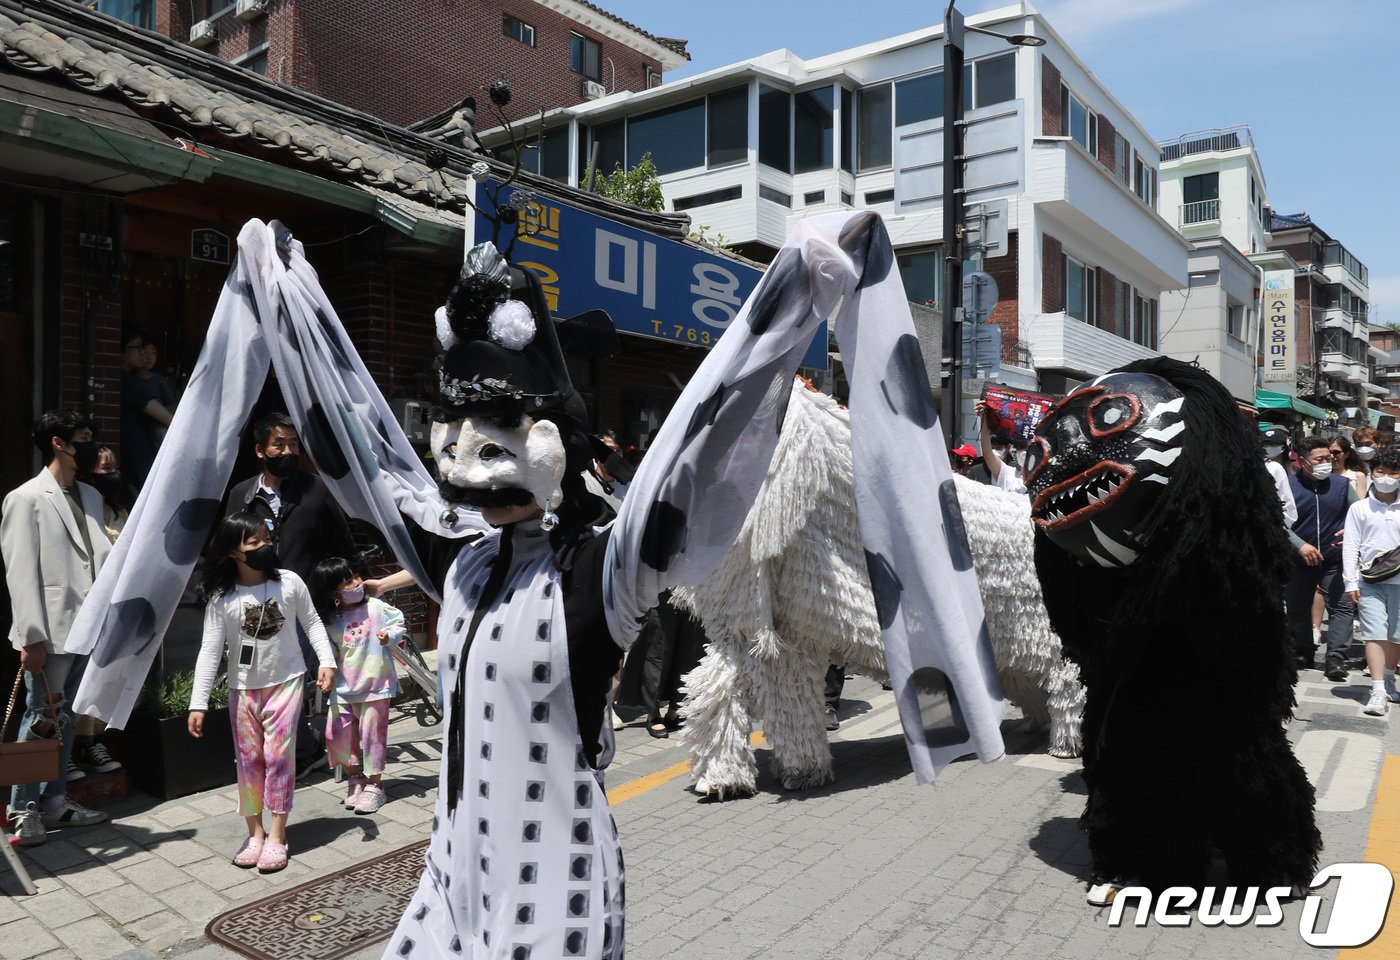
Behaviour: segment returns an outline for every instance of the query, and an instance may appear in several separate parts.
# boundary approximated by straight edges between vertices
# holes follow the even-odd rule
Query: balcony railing
[[[1253,148],[1252,137],[1248,125],[1236,125],[1231,127],[1210,129],[1192,132],[1161,143],[1162,150],[1160,160],[1164,162],[1199,153],[1234,150],[1243,147]]]
[[[1219,220],[1219,199],[1211,199],[1181,204],[1179,214],[1179,225],[1183,226]]]

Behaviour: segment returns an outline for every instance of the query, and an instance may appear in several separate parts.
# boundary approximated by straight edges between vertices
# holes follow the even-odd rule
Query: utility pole
[[[964,24],[962,15],[950,0],[945,13],[944,34],[943,99],[943,243],[944,265],[942,306],[943,348],[948,373],[942,396],[943,400],[941,414],[944,432],[950,450],[961,444],[962,342],[962,235],[964,226],[962,148],[963,93],[962,89]]]

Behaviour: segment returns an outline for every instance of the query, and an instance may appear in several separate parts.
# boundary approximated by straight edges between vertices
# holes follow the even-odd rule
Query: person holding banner
[[[1009,442],[1002,441],[999,451],[992,453],[994,441],[991,430],[991,410],[983,400],[977,400],[973,408],[980,425],[980,443],[991,484],[1011,493],[1026,494],[1027,490],[1022,473],[1026,455],[1024,445],[1013,440]]]

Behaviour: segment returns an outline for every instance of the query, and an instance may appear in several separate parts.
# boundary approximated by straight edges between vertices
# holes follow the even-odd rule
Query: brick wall
[[[499,77],[508,81],[515,96],[505,112],[512,121],[536,115],[542,110],[582,102],[581,75],[570,71],[570,32],[574,32],[600,43],[600,80],[610,91],[646,89],[648,67],[659,76],[660,63],[623,44],[586,29],[533,0],[420,0],[414,3],[388,4],[371,0],[270,0],[267,15],[247,24],[226,13],[215,21],[218,41],[205,50],[231,62],[266,42],[268,77],[402,125],[433,115],[473,93],[485,105],[478,89]],[[188,40],[190,0],[164,0],[157,9],[157,30],[179,41]],[[502,16],[508,13],[535,28],[535,45],[531,47],[502,33]],[[483,109],[483,128],[497,125]],[[196,0],[196,14],[207,9]]]
[[[1061,123],[1061,74],[1049,59],[1042,54],[1041,59],[1042,85],[1041,100],[1041,136],[1058,136],[1063,134]]]
[[[1065,306],[1063,249],[1060,241],[1048,235],[1044,235],[1042,246],[1042,313],[1055,313],[1063,311]]]
[[[1011,231],[1008,235],[1008,249],[1005,256],[986,259],[982,268],[996,281],[999,299],[988,321],[1001,327],[1003,362],[1018,363],[1016,348],[1019,337],[1019,311],[1018,288],[1019,260],[1019,231]]]

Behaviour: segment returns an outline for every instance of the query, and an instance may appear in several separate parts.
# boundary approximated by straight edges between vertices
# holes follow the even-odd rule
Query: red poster
[[[1036,428],[1049,410],[1057,401],[1056,397],[1021,390],[1000,384],[988,384],[983,390],[981,398],[988,408],[990,432],[994,439],[1010,441],[1021,444],[1027,444],[1033,436]]]

